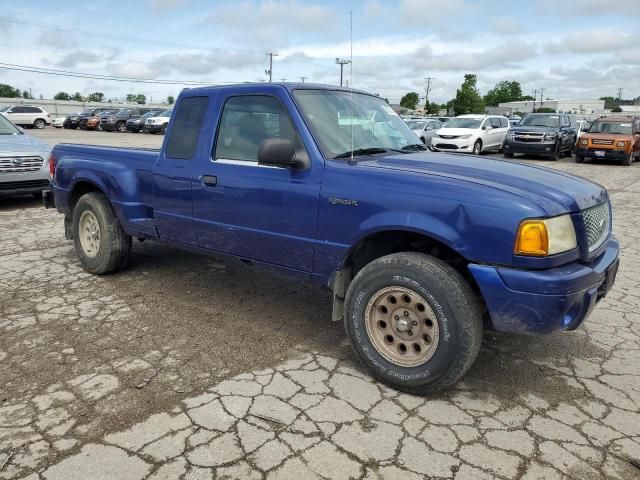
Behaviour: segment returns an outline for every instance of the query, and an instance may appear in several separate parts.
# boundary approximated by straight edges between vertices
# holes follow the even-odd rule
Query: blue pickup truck
[[[333,293],[333,320],[342,320],[358,357],[379,380],[410,393],[434,392],[454,384],[471,367],[479,351],[484,329],[535,334],[576,329],[613,285],[617,271],[619,244],[612,235],[611,206],[606,189],[594,183],[554,170],[495,159],[428,152],[417,137],[381,98],[362,92],[311,84],[247,84],[184,90],[179,96],[161,151],[62,144],[55,146],[51,157],[52,186],[43,201],[64,215],[66,237],[72,239],[84,269],[100,275],[125,268],[134,238],[149,239],[207,255],[227,254],[249,263],[266,265],[328,285]]]

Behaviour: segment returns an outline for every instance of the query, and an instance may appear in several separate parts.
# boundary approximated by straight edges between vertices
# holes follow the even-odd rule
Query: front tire
[[[475,155],[481,155],[482,151],[482,141],[478,139],[474,144],[472,153]]]
[[[126,123],[124,122],[118,122],[116,125],[116,130],[121,133],[126,133]]]
[[[550,157],[552,161],[556,161],[556,162],[560,160],[560,144],[559,142],[554,146],[554,150]]]
[[[576,163],[584,163],[585,161],[585,157],[582,155],[575,154],[575,159]]]
[[[106,196],[97,192],[91,192],[82,196],[78,201],[73,212],[73,233],[75,248],[84,269],[91,273],[98,274],[104,274],[119,271],[125,267],[131,250],[132,239],[123,230]]]
[[[471,288],[458,272],[439,259],[420,253],[397,253],[380,258],[365,266],[356,276],[349,287],[345,301],[345,328],[358,357],[372,372],[377,379],[399,390],[414,394],[433,393],[447,388],[456,383],[469,369],[477,357],[482,339],[482,320],[480,306]]]
[[[622,161],[622,164],[625,166],[630,166],[633,162],[633,152],[630,152],[628,156]]]

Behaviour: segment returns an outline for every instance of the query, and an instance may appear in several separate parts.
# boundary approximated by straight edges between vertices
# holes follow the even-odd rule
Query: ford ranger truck
[[[453,385],[476,361],[484,329],[531,334],[576,329],[613,286],[618,266],[619,243],[612,235],[611,206],[607,190],[594,183],[556,170],[481,157],[429,152],[408,126],[382,99],[366,93],[322,85],[269,83],[185,89],[177,99],[161,150],[58,144],[51,153],[52,189],[43,200],[64,215],[66,237],[73,240],[81,264],[87,271],[100,275],[124,269],[132,249],[132,238],[147,239],[206,255],[225,255],[328,285],[333,293],[333,320],[343,321],[356,355],[379,380],[414,395],[437,391]]]
[[[578,134],[568,115],[556,113],[528,113],[518,123],[507,132],[502,148],[505,158],[513,158],[514,154],[523,154],[544,155],[557,162],[562,155],[571,156],[575,145]]]
[[[576,162],[582,163],[587,159],[601,159],[618,161],[627,166],[640,159],[640,116],[615,115],[611,116],[601,117],[595,120],[587,132],[580,136],[576,149]]]

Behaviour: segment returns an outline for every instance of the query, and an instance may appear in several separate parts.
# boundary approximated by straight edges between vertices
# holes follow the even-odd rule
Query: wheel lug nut
[[[414,326],[417,326],[418,322],[414,320],[412,323]]]
[[[395,316],[394,317],[395,320],[399,320],[400,317],[397,315]]]
[[[406,316],[404,317],[409,316],[409,312],[408,311],[404,311],[404,316]]]

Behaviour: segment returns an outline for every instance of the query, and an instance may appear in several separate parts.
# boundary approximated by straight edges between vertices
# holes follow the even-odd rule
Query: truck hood
[[[391,170],[452,178],[485,186],[514,194],[533,202],[543,209],[550,217],[570,212],[576,212],[603,202],[607,199],[607,193],[604,187],[585,179],[553,169],[530,165],[521,164],[516,162],[459,154],[414,153],[384,156],[378,156],[371,159],[362,160],[357,164],[371,168]]]
[[[534,133],[541,133],[539,134],[548,133],[556,133],[559,129],[559,127],[551,127],[529,126],[515,126],[510,129],[515,133],[521,133],[525,132]]]
[[[21,154],[22,155],[35,155],[33,154],[47,155],[51,149],[49,145],[27,134],[18,134],[14,135],[0,135],[0,155],[5,156],[6,154],[13,155]]]

